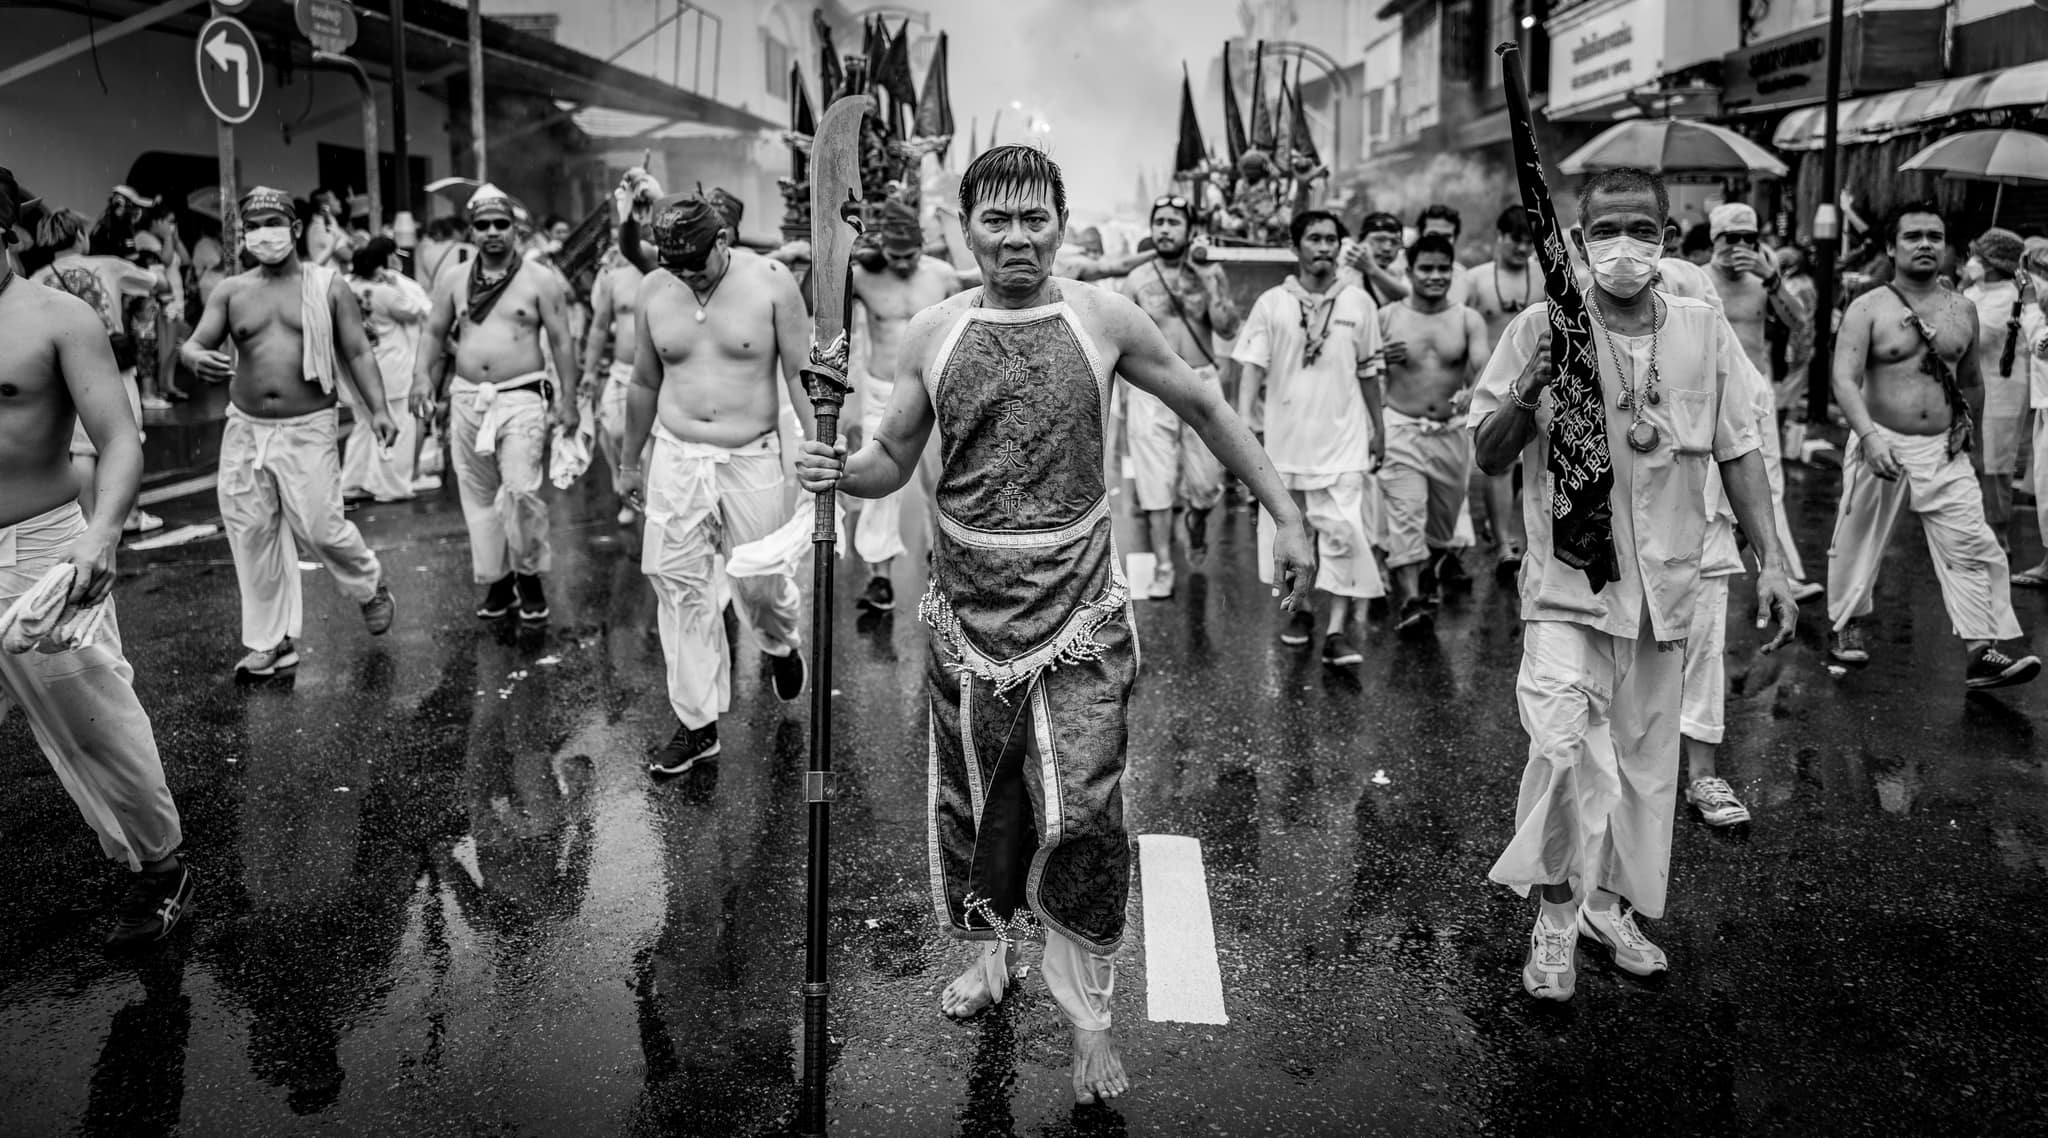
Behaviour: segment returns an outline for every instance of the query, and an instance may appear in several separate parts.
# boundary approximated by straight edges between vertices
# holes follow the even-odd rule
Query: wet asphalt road
[[[1532,1005],[1516,983],[1530,907],[1484,877],[1508,831],[1524,749],[1511,694],[1519,644],[1511,600],[1486,582],[1447,609],[1434,644],[1408,644],[1371,625],[1364,666],[1341,675],[1277,643],[1271,603],[1252,575],[1248,515],[1225,518],[1217,551],[1174,600],[1140,605],[1145,672],[1132,712],[1131,832],[1191,835],[1202,842],[1229,1025],[1148,1022],[1142,899],[1119,967],[1118,1024],[1135,1091],[1113,1112],[1069,1105],[1064,1021],[1034,973],[1002,1008],[972,1026],[945,1022],[934,1003],[963,954],[934,930],[925,873],[925,777],[914,559],[898,564],[894,615],[855,621],[856,563],[842,563],[835,833],[833,1134],[2048,1134],[2048,765],[2048,686],[1968,698],[1926,553],[1908,520],[1887,564],[1870,668],[1838,679],[1823,668],[1815,611],[1797,649],[1760,661],[1745,623],[1733,630],[1727,773],[1758,816],[1747,833],[1723,834],[1679,818],[1670,917],[1646,926],[1675,963],[1663,984],[1641,984],[1583,957],[1579,997],[1561,1012]],[[804,706],[777,703],[750,644],[741,646],[721,768],[657,785],[643,757],[673,729],[636,541],[611,524],[609,495],[589,486],[558,497],[553,625],[535,636],[476,622],[460,514],[449,494],[357,513],[400,598],[397,628],[374,641],[320,573],[309,571],[305,661],[292,689],[238,690],[234,573],[219,539],[124,559],[121,624],[182,810],[199,888],[195,918],[168,949],[141,964],[106,960],[98,945],[123,875],[104,861],[17,715],[0,729],[0,833],[8,853],[9,918],[0,925],[0,1124],[7,1134],[753,1134],[785,1132],[793,1118],[802,951]],[[1809,563],[1820,574],[1837,475],[1794,469],[1795,519]],[[2019,596],[2034,651],[2048,650],[2048,604]],[[175,524],[215,517],[205,493],[159,508]]]

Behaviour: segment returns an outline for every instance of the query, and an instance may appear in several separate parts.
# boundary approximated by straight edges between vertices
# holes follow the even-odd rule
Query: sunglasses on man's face
[[[1760,247],[1760,236],[1755,233],[1725,233],[1718,239],[1730,245],[1741,245],[1753,248]]]
[[[473,227],[481,232],[508,231],[513,228],[514,222],[508,219],[496,219],[494,220],[480,220],[472,223]]]

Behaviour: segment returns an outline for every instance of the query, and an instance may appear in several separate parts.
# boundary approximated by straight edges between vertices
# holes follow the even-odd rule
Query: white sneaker
[[[1636,976],[1647,976],[1668,971],[1668,960],[1665,953],[1645,936],[1635,922],[1633,910],[1618,906],[1603,910],[1594,909],[1582,903],[1578,910],[1578,931],[1609,950],[1617,967]]]
[[[1175,582],[1175,566],[1169,562],[1159,562],[1155,566],[1147,596],[1151,599],[1167,599],[1173,596]]]
[[[1703,821],[1710,826],[1725,827],[1751,822],[1751,812],[1740,802],[1727,782],[1719,777],[1706,777],[1693,780],[1686,789],[1686,799],[1700,814]]]
[[[1577,922],[1558,929],[1545,922],[1539,910],[1529,938],[1529,948],[1522,974],[1524,989],[1535,998],[1562,1002],[1570,999],[1575,991],[1576,969],[1576,947],[1580,932]]]

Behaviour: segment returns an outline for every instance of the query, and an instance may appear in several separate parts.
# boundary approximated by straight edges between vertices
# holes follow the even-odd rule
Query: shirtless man
[[[782,407],[775,383],[778,366],[804,437],[813,435],[812,409],[799,373],[809,359],[809,321],[795,279],[779,261],[731,251],[729,229],[713,204],[693,195],[673,195],[653,203],[650,217],[660,264],[640,286],[634,381],[630,394],[620,490],[647,518],[643,565],[657,595],[670,701],[680,727],[649,764],[655,775],[677,775],[720,753],[717,718],[731,706],[730,661],[722,612],[728,594],[762,644],[779,698],[788,703],[802,696],[807,676],[799,636],[800,593],[789,572],[726,580],[726,558],[734,548],[772,534],[788,519],[778,422]],[[622,246],[639,243],[639,226],[622,224]],[[655,442],[644,471],[637,461],[651,434]]]
[[[637,317],[638,294],[645,274],[614,247],[599,269],[592,291],[592,320],[585,347],[583,381],[587,386],[602,383],[595,407],[600,447],[609,463],[615,489],[626,458],[624,447],[627,404],[638,346]],[[617,523],[631,525],[639,517],[633,506],[622,499]],[[602,381],[597,375],[609,346],[612,364]],[[636,463],[646,456],[636,455]]]
[[[445,393],[451,402],[450,445],[471,546],[474,580],[488,588],[475,613],[482,620],[500,619],[516,605],[523,624],[543,623],[551,615],[540,575],[552,567],[547,505],[541,494],[549,426],[573,435],[578,422],[575,385],[578,374],[568,324],[566,286],[554,269],[524,260],[516,250],[514,202],[494,185],[485,184],[466,206],[477,253],[466,274],[442,278],[417,359],[412,396],[415,413],[424,418],[434,413],[443,395],[439,379],[447,337],[461,315],[453,375]],[[562,387],[550,393],[540,336],[544,331]]]
[[[1156,396],[1132,387],[1125,394],[1127,444],[1135,472],[1136,505],[1143,517],[1138,547],[1155,555],[1155,569],[1148,595],[1155,600],[1172,596],[1174,585],[1173,537],[1177,515],[1186,525],[1187,565],[1198,569],[1207,555],[1209,516],[1223,495],[1223,468],[1196,434]],[[1124,277],[1118,290],[1145,311],[1159,327],[1168,343],[1202,383],[1223,392],[1211,346],[1216,336],[1234,337],[1243,318],[1227,291],[1222,266],[1188,264],[1193,214],[1189,200],[1174,194],[1153,202],[1150,223],[1157,259],[1149,268]]]
[[[1485,321],[1488,344],[1497,343],[1508,324],[1525,308],[1546,298],[1544,280],[1531,264],[1535,251],[1533,232],[1523,205],[1510,205],[1498,216],[1495,260],[1470,270],[1470,305]],[[1495,578],[1504,586],[1515,581],[1527,543],[1522,518],[1519,463],[1513,470],[1499,476],[1477,475],[1484,488],[1483,496],[1496,550]]]
[[[0,613],[61,565],[74,568],[63,605],[106,606],[99,634],[63,650],[0,651],[0,721],[15,705],[21,707],[49,761],[109,858],[126,863],[134,877],[106,943],[111,950],[143,948],[167,938],[190,908],[194,876],[177,855],[182,838],[178,811],[168,789],[149,720],[132,687],[133,670],[123,655],[111,594],[122,527],[139,487],[143,459],[139,434],[100,316],[80,299],[21,280],[11,261],[15,225],[33,199],[0,167]],[[91,518],[79,509],[80,489],[69,458],[74,419],[82,422],[99,455]]]
[[[345,597],[359,604],[371,635],[389,630],[394,604],[377,557],[343,515],[337,435],[337,395],[344,382],[368,416],[377,444],[388,447],[396,439],[372,345],[364,333],[360,305],[338,272],[302,261],[304,232],[288,194],[259,185],[239,202],[245,249],[259,264],[225,280],[210,294],[198,326],[179,351],[186,365],[208,382],[229,381],[230,404],[221,443],[217,496],[240,584],[243,640],[249,652],[236,666],[237,679],[247,683],[295,673],[304,618],[298,551],[310,551],[320,559]],[[230,334],[236,347],[233,356],[219,349]]]
[[[854,351],[862,361],[858,436],[874,438],[897,381],[903,335],[912,317],[957,292],[958,272],[947,262],[922,255],[922,229],[915,209],[893,199],[884,204],[881,231],[885,268],[876,272],[855,264],[851,283],[858,306]],[[868,565],[870,578],[858,602],[873,611],[888,611],[896,606],[890,564],[906,550],[901,537],[902,490],[864,504],[854,536],[855,551]],[[917,466],[923,501],[930,507],[936,475],[934,460],[929,456]]]
[[[1385,458],[1379,475],[1387,523],[1387,561],[1404,595],[1397,629],[1406,634],[1426,634],[1434,622],[1435,585],[1457,581],[1464,573],[1457,568],[1456,529],[1471,476],[1471,445],[1464,418],[1474,383],[1485,367],[1489,345],[1484,319],[1474,309],[1449,301],[1455,250],[1449,238],[1433,233],[1422,236],[1407,252],[1412,293],[1403,301],[1378,310],[1377,316],[1388,368],[1383,417],[1386,431]],[[1425,563],[1434,581],[1426,584]]]
[[[1767,391],[1772,389],[1770,351],[1766,338],[1767,308],[1790,328],[1799,329],[1813,319],[1785,288],[1773,254],[1761,248],[1758,218],[1753,208],[1743,203],[1725,203],[1710,212],[1709,228],[1715,247],[1708,271],[1724,313],[1752,366],[1756,367]],[[1804,601],[1822,593],[1823,585],[1807,581],[1785,511],[1781,435],[1774,429],[1768,432],[1762,447],[1773,496],[1774,516],[1779,543],[1784,549],[1791,572],[1795,598]]]
[[[1974,348],[1979,332],[1975,307],[1938,281],[1946,235],[1943,219],[1933,203],[1913,202],[1897,207],[1884,229],[1896,270],[1894,282],[1857,298],[1845,313],[1835,351],[1832,389],[1853,433],[1844,461],[1842,499],[1829,557],[1828,608],[1834,635],[1831,656],[1844,664],[1866,664],[1870,655],[1858,619],[1870,613],[1881,558],[1902,505],[1919,515],[1951,622],[1967,648],[1966,686],[1974,690],[2030,682],[2041,671],[2038,657],[2008,657],[1995,643],[2023,635],[2011,607],[2008,561],[1986,519],[1981,492],[1969,456],[1973,419],[1984,397]]]

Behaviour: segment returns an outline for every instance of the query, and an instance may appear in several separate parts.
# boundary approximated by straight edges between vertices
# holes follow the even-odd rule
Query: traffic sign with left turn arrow
[[[202,94],[210,110],[224,123],[237,124],[247,121],[254,113],[262,94],[264,68],[256,38],[242,22],[231,17],[219,16],[208,20],[201,28],[196,43],[196,65]]]

